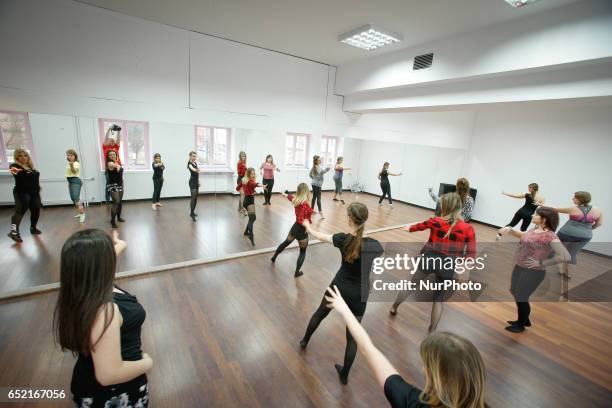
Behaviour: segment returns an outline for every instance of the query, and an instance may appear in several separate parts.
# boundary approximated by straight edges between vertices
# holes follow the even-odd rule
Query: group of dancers
[[[277,248],[271,259],[272,263],[294,240],[298,241],[299,251],[294,272],[296,278],[304,275],[303,266],[310,236],[338,248],[341,258],[339,269],[309,321],[299,344],[304,350],[308,347],[316,330],[332,309],[336,309],[346,322],[346,345],[343,363],[335,365],[341,383],[346,384],[358,349],[362,351],[391,405],[395,407],[419,407],[434,406],[484,408],[485,372],[482,357],[470,341],[456,334],[436,331],[442,315],[444,301],[453,295],[452,289],[435,290],[431,296],[432,307],[428,336],[420,346],[426,381],[425,389],[420,390],[403,380],[397,371],[374,345],[360,323],[365,313],[369,294],[369,276],[373,260],[384,253],[383,246],[375,239],[364,235],[369,214],[367,206],[360,202],[349,203],[345,208],[350,232],[324,233],[313,226],[312,217],[316,207],[322,220],[321,192],[324,176],[331,168],[321,166],[320,156],[314,156],[310,172],[311,188],[305,183],[298,184],[295,194],[282,193],[294,207],[295,221],[285,239]],[[140,328],[145,318],[145,311],[134,296],[114,285],[116,258],[127,246],[119,237],[115,221],[121,222],[122,181],[123,169],[120,163],[115,142],[106,152],[107,190],[113,202],[111,213],[112,237],[100,230],[88,229],[73,234],[62,247],[60,289],[54,318],[56,336],[63,349],[77,353],[79,357],[74,369],[71,389],[76,405],[93,407],[120,402],[136,406],[146,406],[149,398],[146,373],[153,367],[153,359],[141,350]],[[592,239],[592,230],[602,226],[604,216],[599,208],[591,206],[591,195],[584,191],[576,191],[571,207],[547,207],[537,184],[532,183],[525,194],[502,193],[510,197],[525,199],[525,205],[519,209],[509,224],[498,230],[498,236],[512,235],[520,239],[511,280],[511,292],[517,304],[517,319],[509,321],[506,330],[518,334],[531,326],[529,298],[544,278],[547,267],[560,263],[575,264],[577,252]],[[456,279],[454,264],[458,258],[476,257],[476,234],[470,222],[474,205],[467,180],[461,177],[456,184],[456,191],[438,197],[430,191],[431,196],[440,206],[440,215],[404,228],[408,232],[430,230],[429,238],[421,252],[425,258],[442,258],[444,262],[424,262],[433,269],[422,271],[441,283]],[[39,234],[36,224],[40,211],[39,176],[27,151],[15,150],[15,161],[10,168],[15,178],[15,211],[9,236],[18,242],[20,220],[29,208],[31,214],[31,233]],[[244,233],[254,246],[255,201],[256,189],[263,188],[266,207],[270,205],[275,171],[279,171],[269,154],[260,168],[263,172],[262,184],[257,181],[255,168],[246,166],[246,152],[240,152],[236,190],[240,192],[239,210],[249,217]],[[188,162],[191,218],[195,221],[200,172],[196,152],[191,152]],[[70,179],[78,176],[79,167],[76,151],[68,150],[67,179],[79,218],[85,218],[76,193],[80,183]],[[158,209],[165,165],[156,153],[152,164],[154,173],[153,209]],[[389,176],[401,176],[389,171],[389,163],[385,163],[379,173],[382,193],[378,204],[385,198],[392,204]],[[342,174],[345,169],[341,156],[334,167],[335,200],[345,204],[342,195]],[[399,293],[389,312],[394,317],[408,293]],[[569,219],[556,234],[560,213],[568,213]],[[520,231],[512,228],[522,221]],[[567,269],[561,272],[569,278]]]

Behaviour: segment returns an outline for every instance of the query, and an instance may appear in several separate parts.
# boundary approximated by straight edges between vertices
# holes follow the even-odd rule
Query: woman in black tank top
[[[190,194],[190,216],[195,223],[197,215],[195,212],[199,190],[200,183],[199,182],[199,171],[197,161],[197,154],[195,151],[191,151],[189,155],[189,160],[187,164],[188,169],[190,174],[189,184]]]
[[[78,356],[72,375],[71,390],[75,404],[80,407],[133,406],[148,407],[149,396],[146,372],[154,365],[152,359],[141,350],[141,330],[146,314],[136,297],[114,286],[116,255],[122,252],[127,245],[118,238],[118,233],[113,230],[113,239],[101,230],[88,229],[73,234],[63,246],[61,256],[60,289],[54,315],[54,329],[56,338],[63,350],[69,350]]]
[[[401,176],[403,173],[393,173],[389,172],[389,163],[385,162],[382,169],[379,173],[378,178],[380,179],[380,183],[382,194],[379,200],[379,205],[381,204],[385,197],[387,197],[389,201],[389,205],[393,206],[391,194],[391,188],[388,176]]]
[[[522,194],[513,194],[502,191],[502,194],[512,198],[525,199],[525,203],[515,214],[511,221],[505,226],[515,227],[518,223],[522,221],[520,229],[522,232],[526,231],[530,224],[533,216],[538,206],[540,206],[544,204],[545,199],[538,194],[539,187],[537,183],[531,183],[528,187],[528,193]],[[498,233],[497,240],[501,237]]]

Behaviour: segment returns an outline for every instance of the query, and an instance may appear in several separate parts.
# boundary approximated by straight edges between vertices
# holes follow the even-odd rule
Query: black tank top
[[[118,171],[116,170],[117,169],[110,171],[107,166],[106,170],[106,174],[108,175],[108,184],[112,184],[123,185],[123,166]],[[107,161],[107,165],[108,167],[108,163]]]
[[[388,175],[388,171],[386,170],[382,170],[380,174],[380,177],[381,183],[389,183]]]
[[[537,206],[534,199],[531,195],[532,194],[525,194],[525,203],[523,207],[524,210],[529,213],[532,214],[536,211],[537,207]]]
[[[11,167],[23,170],[22,171],[14,175],[15,183],[14,191],[18,193],[23,193],[34,194],[40,192],[40,188],[39,179],[40,174],[38,171],[31,169],[26,169],[17,163],[13,163],[9,166]]]
[[[197,172],[193,172],[189,167],[189,165],[193,166],[196,170],[198,170],[198,166],[196,162],[194,162],[188,161],[187,166],[188,169],[190,174],[190,182],[194,182],[197,183],[199,179],[199,173]]]
[[[122,359],[128,361],[136,361],[142,359],[141,340],[141,327],[146,317],[146,313],[144,309],[138,302],[136,297],[117,287],[122,293],[114,292],[114,302],[118,307],[122,317],[123,321],[120,331],[121,351]],[[80,353],[73,371],[71,386],[71,390],[74,395],[81,396],[91,396],[100,395],[116,385],[104,387],[96,381],[92,355],[85,356]],[[146,374],[142,375],[122,385],[127,385],[133,383],[141,383],[146,380]]]

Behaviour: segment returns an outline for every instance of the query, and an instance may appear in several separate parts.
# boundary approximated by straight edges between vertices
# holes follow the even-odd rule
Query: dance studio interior
[[[0,0],[0,227],[0,407],[224,407],[563,408],[612,406],[612,59],[612,0]]]

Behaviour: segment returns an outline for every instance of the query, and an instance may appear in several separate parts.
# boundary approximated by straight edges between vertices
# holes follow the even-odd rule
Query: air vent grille
[[[432,65],[434,53],[429,53],[427,54],[420,55],[415,57],[414,60],[413,70],[420,70],[430,68]]]

